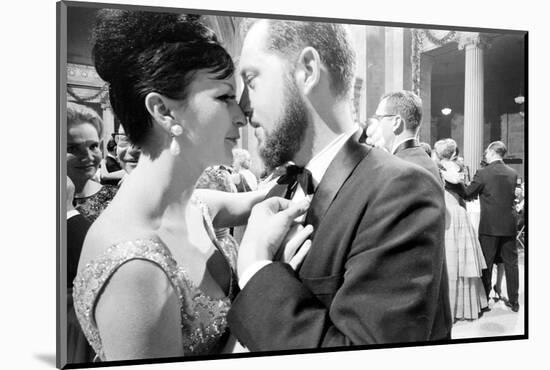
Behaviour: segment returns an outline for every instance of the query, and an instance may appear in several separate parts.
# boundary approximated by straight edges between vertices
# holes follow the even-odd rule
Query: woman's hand
[[[305,227],[299,224],[294,227],[291,230],[287,235],[286,241],[282,258],[282,261],[291,265],[295,271],[303,261],[311,246],[311,240],[307,239],[313,231],[313,225],[308,225]]]
[[[297,203],[293,203],[289,200],[278,197],[274,197],[265,200],[253,207],[248,223],[247,228],[240,245],[238,259],[238,273],[240,275],[251,265],[259,261],[272,260],[285,238],[292,225],[295,218],[305,213],[310,205],[307,199]],[[298,234],[296,239],[292,239],[291,247],[296,250],[304,236],[308,231],[303,231]],[[299,254],[296,262],[303,253]]]

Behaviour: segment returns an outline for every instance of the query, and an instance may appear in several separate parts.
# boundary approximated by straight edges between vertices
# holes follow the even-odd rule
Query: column
[[[385,28],[385,42],[386,46],[385,51],[385,91],[386,93],[403,89],[403,56],[404,54],[403,49],[404,41],[403,28]]]
[[[366,26],[366,76],[365,80],[366,94],[366,118],[371,117],[375,114],[380,98],[385,94],[385,49],[386,45],[385,40],[385,28],[377,26]]]
[[[429,143],[432,147],[435,142],[436,137],[432,138],[432,134],[431,113],[431,84],[432,86],[431,78],[434,59],[432,56],[423,53],[421,56],[420,71],[420,97],[422,101],[422,120],[419,133],[419,141]]]
[[[483,50],[479,34],[467,34],[465,38],[459,43],[459,48],[465,50],[465,89],[464,122],[464,158],[465,164],[469,167],[471,176],[475,173],[483,156],[484,102],[484,80],[483,57]]]

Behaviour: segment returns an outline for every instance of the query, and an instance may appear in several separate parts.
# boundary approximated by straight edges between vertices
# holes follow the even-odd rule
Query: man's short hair
[[[417,132],[422,120],[422,100],[417,95],[410,91],[403,90],[401,91],[391,92],[384,95],[381,99],[381,101],[386,100],[386,105],[389,113],[398,114],[406,121],[406,128],[408,131]]]
[[[109,153],[115,150],[117,146],[117,144],[115,140],[113,139],[109,139],[109,140],[106,147]]]
[[[489,150],[492,150],[503,159],[507,152],[507,150],[506,146],[503,142],[499,141],[495,141],[491,143],[490,143],[488,147]]]
[[[304,47],[312,47],[319,53],[320,59],[330,74],[330,86],[334,94],[338,97],[345,97],[350,93],[355,74],[355,52],[352,46],[348,32],[342,24],[298,21],[266,20],[268,24],[267,48],[280,54],[292,63]],[[256,21],[243,23],[242,29],[245,33]]]

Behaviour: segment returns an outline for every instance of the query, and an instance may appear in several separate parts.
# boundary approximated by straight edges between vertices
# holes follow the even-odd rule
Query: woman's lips
[[[241,137],[236,137],[234,138],[225,138],[225,140],[230,142],[236,145],[238,140]]]

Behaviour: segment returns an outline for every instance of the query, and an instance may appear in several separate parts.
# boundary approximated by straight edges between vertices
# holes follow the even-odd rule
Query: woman
[[[88,107],[74,103],[68,101],[67,106],[67,174],[75,186],[75,193],[74,202],[76,210],[93,222],[109,203],[116,193],[117,188],[110,185],[104,185],[92,180],[98,171],[101,160],[100,139],[102,131],[102,121],[96,112]]]
[[[256,176],[250,171],[251,159],[250,154],[246,149],[237,148],[233,150],[233,170],[235,171],[234,178],[234,182],[239,192],[253,191],[258,189],[258,182]]]
[[[464,173],[460,173],[459,165],[455,162],[457,145],[453,139],[445,139],[435,143],[434,148],[445,182],[446,223],[445,240],[446,260],[450,287],[449,292],[453,321],[478,319],[488,304],[481,278],[482,270],[486,268],[485,262],[477,236],[466,211],[466,205],[463,198],[465,186],[461,183],[452,183],[453,179],[463,178]]]
[[[196,182],[206,167],[230,161],[241,127],[247,122],[235,99],[234,68],[231,58],[212,33],[195,17],[173,14],[118,10],[106,10],[99,13],[99,21],[95,29],[93,54],[97,72],[108,83],[111,104],[130,142],[142,149],[138,165],[125,180],[111,204],[91,228],[86,239],[74,285],[75,308],[84,332],[101,360],[110,360],[202,355],[231,350],[226,317],[236,284],[234,268],[237,246],[217,242],[213,228],[245,223],[253,205],[264,197],[262,192],[234,194],[205,190],[193,194]],[[249,240],[276,248],[288,231],[286,227],[276,227],[265,212],[251,212]],[[283,200],[272,198],[257,205],[259,211],[276,203],[288,206],[288,217],[305,212],[306,205],[290,206]],[[298,244],[305,240],[310,229],[306,228]],[[252,225],[263,225],[262,230]]]

